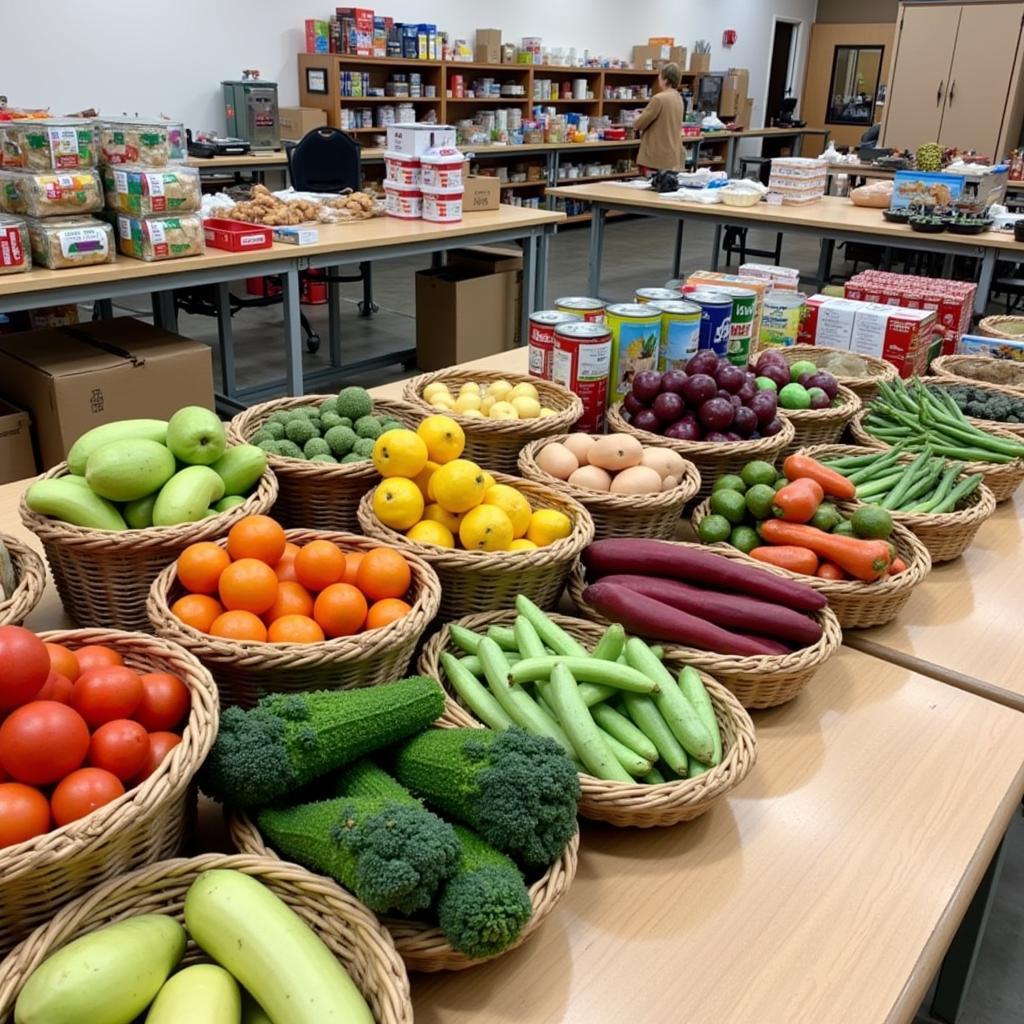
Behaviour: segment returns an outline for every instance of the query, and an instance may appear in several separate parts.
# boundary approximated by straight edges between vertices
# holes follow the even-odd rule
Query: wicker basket
[[[683,509],[700,489],[700,476],[693,464],[684,461],[684,470],[678,486],[661,493],[631,495],[607,493],[572,485],[543,471],[536,462],[536,456],[546,444],[565,440],[565,434],[529,442],[519,454],[519,471],[524,478],[536,481],[573,498],[589,511],[594,524],[596,539],[620,537],[673,538]],[[671,447],[660,438],[660,447]]]
[[[584,773],[580,773],[581,795],[579,812],[583,817],[623,827],[645,827],[669,826],[697,818],[745,778],[756,761],[757,747],[753,723],[734,696],[704,671],[701,677],[715,708],[723,743],[723,758],[720,764],[698,778],[648,785],[606,781]],[[422,674],[439,680],[446,690],[446,710],[439,723],[447,727],[483,727],[480,723],[459,701],[448,685],[440,664],[441,652],[461,653],[450,641],[448,625],[429,639],[421,653],[417,670]],[[603,627],[578,619],[555,615],[552,620],[587,646],[593,646],[604,632]],[[463,617],[457,624],[484,632],[491,625],[512,625],[517,615],[513,611]],[[676,671],[691,661],[676,650],[666,654],[666,664]]]
[[[842,642],[840,622],[829,607],[811,615],[822,628],[822,636],[816,643],[784,655],[742,657],[733,655],[724,655],[678,645],[667,646],[668,651],[678,654],[680,664],[689,664],[710,675],[733,693],[744,708],[760,709],[778,706],[795,698],[823,664],[837,652]],[[609,621],[583,597],[587,582],[583,565],[578,560],[569,581],[569,593],[576,606],[591,620],[604,623]],[[715,545],[717,553],[729,558],[746,559],[739,551],[724,545]],[[673,542],[689,548],[698,546],[687,542]],[[770,571],[781,571],[764,565]]]
[[[471,459],[492,472],[516,473],[519,452],[524,445],[534,439],[567,433],[584,413],[583,404],[577,396],[559,384],[523,375],[453,368],[422,375],[408,380],[403,391],[403,399],[417,408],[423,417],[439,412],[421,398],[424,387],[436,381],[443,382],[456,392],[463,383],[474,382],[483,385],[506,379],[510,384],[530,383],[537,389],[541,405],[555,410],[555,415],[529,420],[493,420],[481,417],[467,417],[447,411],[462,427],[466,436],[465,458]]]
[[[982,336],[1015,341],[1024,340],[1024,316],[1014,315],[996,315],[983,318],[978,325],[978,334]]]
[[[437,926],[427,921],[384,917],[382,923],[391,936],[399,955],[409,970],[428,972],[463,970],[502,955],[508,950],[490,957],[474,959],[454,949]],[[521,944],[540,926],[562,897],[574,879],[578,865],[579,837],[578,831],[570,841],[562,855],[548,870],[529,886],[533,912],[513,948]],[[265,842],[257,827],[244,813],[236,812],[228,816],[228,828],[232,843],[242,852],[277,860],[277,855]]]
[[[967,474],[982,473],[984,477],[984,483],[992,493],[996,502],[1000,503],[1011,498],[1024,479],[1024,459],[1017,459],[1009,463],[967,462],[964,470]],[[863,424],[867,411],[865,410],[850,421],[849,430],[852,438],[858,445],[879,449],[889,449],[890,445],[868,433]],[[975,419],[974,423],[989,433],[1018,441],[1019,437]]]
[[[607,419],[609,431],[631,434],[646,444],[661,443],[670,447],[696,466],[702,482],[696,497],[703,498],[710,494],[714,482],[719,476],[738,472],[749,461],[761,459],[772,462],[792,447],[795,435],[793,424],[788,420],[788,413],[780,415],[784,428],[775,436],[736,442],[689,442],[665,438],[637,428],[626,422],[621,413],[621,406],[617,405],[608,409]]]
[[[0,625],[20,625],[41,599],[46,585],[46,571],[44,563],[38,554],[22,542],[7,534],[0,534],[0,543],[7,549],[15,573],[16,585],[12,593],[0,602]]]
[[[441,587],[436,574],[424,560],[409,550],[402,551],[412,570],[410,601],[412,611],[386,626],[355,635],[329,639],[322,643],[298,645],[224,639],[207,635],[182,622],[169,609],[185,592],[176,578],[175,564],[166,566],[151,586],[146,609],[154,632],[186,647],[210,670],[216,680],[222,704],[252,707],[265,694],[375,685],[404,677],[421,636],[436,615],[441,598]],[[301,545],[316,539],[331,540],[346,550],[368,551],[380,545],[362,536],[307,530],[288,530],[288,541]]]
[[[830,408],[815,410],[783,410],[786,417],[794,425],[795,437],[782,454],[789,454],[809,444],[822,444],[835,442],[841,437],[848,423],[863,408],[861,400],[852,390],[840,385],[837,396],[838,404]]]
[[[511,485],[529,500],[534,509],[549,508],[563,512],[573,523],[568,537],[536,550],[486,552],[444,548],[417,543],[380,523],[373,510],[372,491],[364,496],[359,507],[359,522],[364,535],[418,556],[432,567],[439,578],[442,592],[439,614],[445,621],[470,613],[501,610],[512,606],[517,595],[524,594],[544,609],[555,608],[575,558],[594,538],[594,525],[586,509],[570,497],[536,482],[495,473],[496,482]]]
[[[42,639],[75,647],[91,644],[108,645],[119,652],[127,665],[152,671],[168,671],[180,677],[191,690],[191,712],[182,739],[152,776],[114,801],[79,820],[28,841],[0,850],[0,956],[65,905],[98,883],[179,852],[194,805],[193,777],[205,758],[216,736],[218,720],[218,697],[212,677],[193,655],[165,639],[110,630],[89,629],[40,633]]]
[[[1024,402],[1024,390],[1015,389],[972,379],[946,376],[938,376],[924,379],[929,388],[939,388],[950,389],[967,385],[974,389],[1011,397]],[[1024,440],[1024,423],[1007,423],[970,416],[967,416],[968,421],[981,429],[988,430],[993,427],[1015,436],[1018,441]]]
[[[965,385],[992,388],[1016,398],[1024,398],[1024,375],[1020,384],[1004,384],[972,377],[969,372],[971,364],[986,363],[1003,366],[1012,365],[1024,371],[1024,362],[977,355],[948,355],[939,357],[932,361],[930,368],[932,373],[941,378],[949,378]],[[930,379],[927,383],[934,383]]]
[[[880,381],[893,382],[899,378],[899,372],[893,364],[879,358],[859,354],[859,358],[867,364],[869,372],[868,377],[850,377],[834,375],[840,385],[852,391],[865,403],[876,396]],[[802,360],[814,361],[823,352],[840,352],[844,351],[823,346],[805,345],[793,345],[778,349],[789,364]],[[791,411],[786,411],[787,416],[791,415]]]
[[[45,959],[72,940],[104,926],[145,913],[167,914],[184,923],[183,902],[190,886],[203,871],[219,869],[235,870],[256,878],[278,896],[312,928],[344,966],[367,1001],[378,1024],[413,1024],[408,977],[388,935],[368,909],[335,884],[292,863],[253,856],[206,854],[198,857],[164,860],[104,883],[62,909],[51,921],[34,931],[0,966],[0,1020],[12,1019],[14,1004],[28,977]],[[209,962],[202,952],[190,941],[184,963]]]
[[[909,528],[927,548],[933,565],[958,558],[969,547],[982,524],[995,512],[996,503],[991,491],[983,483],[967,500],[965,506],[950,513],[939,514],[890,512],[893,521]],[[814,445],[802,450],[802,454],[821,460],[835,459],[865,454],[863,448],[847,445]],[[915,459],[911,453],[900,457],[901,464],[908,465]]]
[[[273,514],[285,528],[321,529],[354,532],[358,529],[356,511],[360,497],[381,478],[371,462],[332,465],[268,454],[268,462],[278,479],[278,495]],[[317,404],[334,395],[307,395],[273,400],[250,407],[237,415],[228,425],[228,436],[234,442],[246,444],[275,412]],[[403,402],[374,399],[374,412],[399,420],[407,426],[415,427],[423,416]]]
[[[255,491],[242,503],[218,515],[194,523],[120,531],[100,530],[75,526],[30,511],[22,494],[19,511],[23,524],[39,538],[65,611],[77,625],[140,631],[151,629],[144,609],[150,586],[160,571],[188,545],[225,536],[233,525],[245,516],[269,512],[278,494],[276,475],[267,470]],[[40,480],[68,475],[65,462],[44,473]]]
[[[886,624],[896,618],[909,599],[914,589],[931,570],[931,559],[926,545],[904,526],[894,523],[891,541],[908,568],[901,573],[884,580],[869,582],[854,580],[833,581],[795,573],[769,566],[738,551],[725,543],[709,545],[718,553],[741,558],[761,568],[773,569],[824,594],[842,629],[864,628]],[[703,518],[709,514],[708,502],[704,501],[692,514],[691,521],[695,529]],[[852,512],[856,506],[839,503],[841,509]]]

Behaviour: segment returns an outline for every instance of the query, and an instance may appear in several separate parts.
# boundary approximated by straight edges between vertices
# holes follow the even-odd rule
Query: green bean
[[[642,779],[651,769],[656,758],[649,760],[643,757],[604,730],[600,730],[602,738],[620,765],[631,777]]]
[[[513,629],[518,651],[522,658],[543,657],[547,655],[547,650],[531,622],[524,615],[517,615]]]
[[[876,462],[877,458],[876,454],[866,454],[868,455],[846,457],[834,460],[825,460],[823,464],[841,473],[841,475],[847,475],[844,469],[852,469],[863,466],[869,466]]]
[[[910,487],[920,476],[931,460],[932,454],[930,449],[926,448],[907,468],[901,479],[880,504],[882,508],[892,509],[897,507]]]
[[[589,708],[601,704],[617,695],[620,691],[616,687],[604,686],[587,682],[579,682],[578,686],[581,696]]]
[[[857,499],[866,501],[875,497],[887,494],[902,478],[905,471],[905,467],[890,475],[857,487],[856,492]]]
[[[497,643],[505,652],[518,652],[518,647],[513,629],[510,627],[495,625],[491,625],[488,629],[486,635]]]
[[[658,686],[650,677],[630,666],[586,657],[549,655],[542,658],[525,659],[512,666],[508,679],[513,683],[550,679],[555,666],[560,664],[566,666],[577,680],[616,687],[621,690],[648,694],[657,692]]]
[[[483,668],[480,662],[478,655],[466,655],[458,659],[462,666],[479,678],[483,675]],[[522,659],[517,655],[506,651],[506,657],[510,664],[516,663]]]
[[[712,766],[707,765],[701,762],[691,759],[689,765],[689,777],[694,778],[699,776],[708,772]]]
[[[557,654],[580,657],[589,657],[589,652],[578,642],[552,620],[533,602],[522,593],[516,596],[516,610],[529,620],[546,646]]]
[[[713,747],[712,757],[706,763],[708,767],[715,766],[721,762],[722,754],[722,745],[720,731],[712,702],[698,672],[689,665],[680,672],[678,682],[679,688],[692,705],[711,736]],[[694,766],[691,762],[691,775]]]
[[[449,634],[453,643],[467,653],[476,655],[480,640],[484,637],[474,631],[453,622],[449,627]]]
[[[627,692],[623,694],[623,700],[629,717],[654,744],[666,765],[680,778],[687,778],[688,764],[687,754],[661,715],[652,697]]]
[[[965,478],[946,498],[943,502],[931,511],[935,514],[941,514],[954,511],[958,503],[971,494],[979,487],[983,479],[983,474],[978,473]]]
[[[933,458],[928,465],[927,471],[913,484],[906,491],[900,504],[897,508],[901,508],[908,503],[916,501],[933,490],[942,472],[944,460]]]
[[[664,776],[656,767],[653,767],[647,774],[643,776],[642,781],[647,784],[652,785],[664,784],[666,780]]]
[[[931,493],[927,500],[923,502],[917,501],[905,504],[898,511],[908,511],[913,513],[928,512],[943,501],[952,488],[954,479],[962,472],[965,463],[959,462],[951,462],[946,465],[942,478],[937,487]]]
[[[615,623],[608,627],[596,644],[592,652],[591,656],[600,660],[617,661],[622,653],[626,639],[625,631],[621,624]]]
[[[657,749],[648,737],[627,717],[607,704],[600,704],[592,708],[591,713],[598,726],[639,755],[650,760],[652,764],[658,757]]]
[[[884,474],[890,467],[896,463],[900,456],[901,450],[897,448],[893,448],[888,451],[877,455],[871,464],[850,475],[848,479],[856,485],[867,482]]]
[[[440,661],[448,680],[458,696],[474,715],[490,728],[499,731],[510,728],[514,723],[496,699],[460,661],[448,652],[441,652]]]

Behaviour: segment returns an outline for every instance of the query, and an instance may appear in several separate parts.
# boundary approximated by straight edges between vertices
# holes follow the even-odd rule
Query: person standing
[[[683,169],[683,151],[681,133],[684,111],[682,99],[678,90],[681,78],[680,67],[674,63],[668,63],[659,71],[658,88],[646,107],[634,123],[640,135],[638,163],[641,172],[647,174],[657,171]]]

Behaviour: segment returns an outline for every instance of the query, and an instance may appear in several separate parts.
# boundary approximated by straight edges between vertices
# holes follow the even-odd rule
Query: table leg
[[[596,204],[594,204],[591,211],[588,289],[588,296],[597,297],[600,293],[601,264],[603,248],[603,237],[606,213],[606,209]]]
[[[340,313],[340,288],[338,283],[334,281],[329,281],[328,286],[329,340],[329,356],[332,367],[340,367],[342,355]],[[340,267],[330,267],[326,272],[329,278],[339,274]]]
[[[229,398],[234,398],[237,388],[233,334],[230,303],[230,288],[227,282],[221,282],[216,285],[216,295],[218,319],[218,342],[221,370],[222,393]]]
[[[794,157],[800,157],[802,150],[803,138],[802,134],[798,133],[794,135],[792,144],[793,154]]]
[[[537,240],[537,258],[535,278],[535,309],[542,309],[546,307],[547,282],[549,266],[549,253],[552,230],[551,225],[546,225]],[[525,343],[526,339],[522,338],[520,343]]]
[[[819,262],[816,280],[816,289],[819,293],[823,287],[828,284],[831,276],[831,269],[835,243],[833,239],[822,238],[820,242],[820,247]]]
[[[287,366],[287,383],[289,396],[299,396],[303,394],[303,370],[299,294],[299,278],[297,269],[290,269],[281,275],[283,287],[282,292],[282,300],[284,323],[284,331]]]
[[[944,279],[951,279],[953,275],[953,265],[954,257],[952,253],[948,253],[944,255],[942,266],[941,277]]]
[[[92,305],[92,320],[100,320],[111,319],[113,316],[113,304],[111,299],[96,299]]]
[[[531,234],[522,239],[523,255],[522,292],[520,308],[519,341],[520,345],[525,344],[528,338],[529,330],[529,316],[536,308],[536,277],[538,260],[537,255],[537,235]]]
[[[974,311],[979,316],[984,316],[986,312],[993,280],[997,257],[996,250],[990,248],[985,250],[981,260],[979,279],[975,300]]]
[[[722,226],[720,222],[717,222],[714,229],[713,242],[713,249],[711,261],[711,268],[712,272],[718,272],[720,264],[720,256],[722,240]]]
[[[445,253],[440,250],[436,250],[431,255],[431,268],[436,270],[444,266]]]
[[[159,328],[175,333],[177,332],[177,313],[173,290],[169,290],[152,293],[152,303],[154,323]]]
[[[678,280],[681,276],[681,266],[684,228],[685,222],[683,218],[679,218],[677,222],[672,269],[672,277]]]

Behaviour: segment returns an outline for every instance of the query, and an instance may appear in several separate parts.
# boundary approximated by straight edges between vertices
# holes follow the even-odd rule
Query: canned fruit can
[[[587,432],[603,432],[605,423],[605,414],[608,402],[612,344],[611,333],[606,325],[584,321],[559,324],[555,328],[554,347],[552,355],[552,380],[561,384],[580,398],[584,411],[575,429]]]
[[[775,290],[767,293],[764,300],[762,319],[759,340],[759,347],[784,347],[796,344],[800,331],[800,326],[806,297],[801,293]]]
[[[556,299],[554,305],[555,310],[573,314],[585,321],[603,323],[606,305],[602,300],[589,297],[570,296]]]
[[[753,335],[757,303],[756,293],[747,289],[728,287],[722,287],[719,291],[730,296],[732,303],[730,338],[727,356],[729,362],[743,367],[747,366],[753,345]]]
[[[658,368],[662,312],[657,306],[646,304],[614,304],[607,307],[605,314],[605,323],[611,333],[612,347],[609,395],[609,401],[613,403],[622,400],[631,389],[633,380],[637,373]]]
[[[645,304],[655,302],[672,301],[678,299],[680,294],[678,291],[673,291],[667,288],[656,287],[638,288],[634,296],[636,304]]]
[[[727,357],[731,331],[732,300],[730,296],[708,288],[703,288],[687,293],[687,299],[701,308],[701,322],[699,348],[712,350],[717,356]]]
[[[659,349],[658,370],[663,373],[671,369],[684,369],[690,358],[697,353],[699,346],[701,319],[701,308],[692,302],[677,300],[653,303],[661,312],[661,335]]]
[[[530,375],[545,380],[552,380],[552,355],[554,347],[555,328],[562,323],[579,322],[580,318],[576,315],[555,310],[544,310],[532,313],[529,318],[528,357]]]

